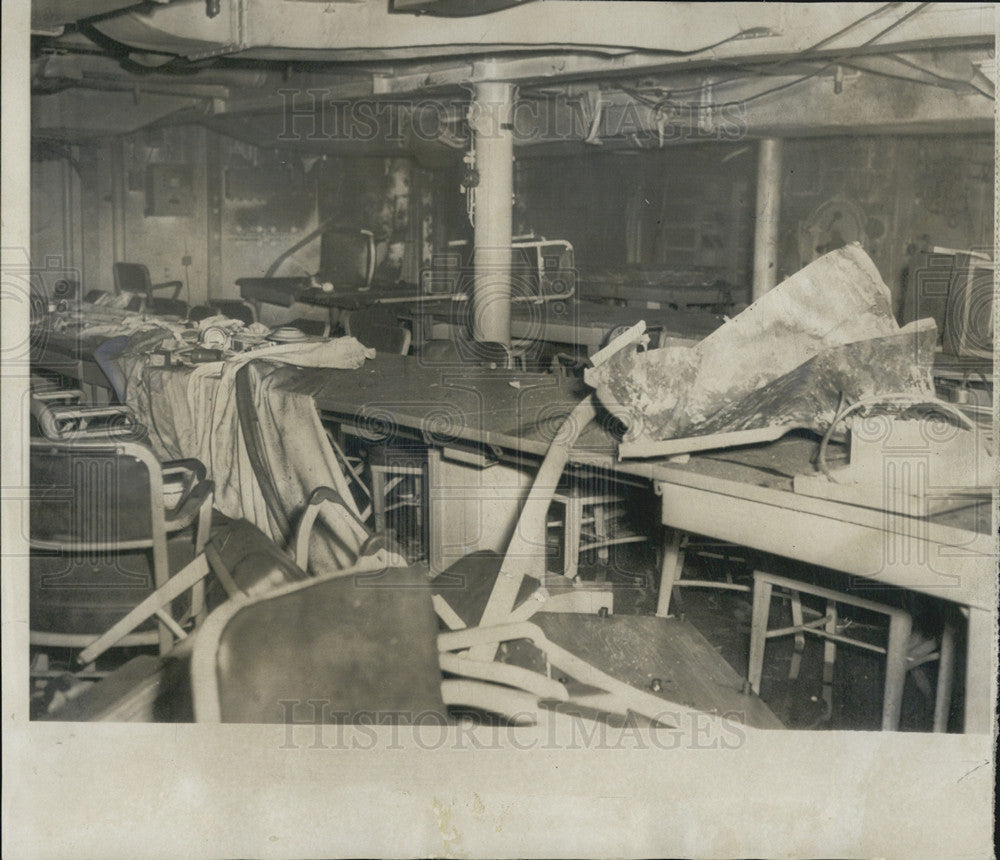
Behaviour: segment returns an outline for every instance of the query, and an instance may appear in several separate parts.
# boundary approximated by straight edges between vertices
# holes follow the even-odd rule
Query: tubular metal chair
[[[538,625],[511,620],[504,624],[439,633],[430,581],[423,566],[401,566],[401,560],[378,550],[347,570],[292,583],[258,595],[236,594],[211,614],[194,639],[190,671],[195,721],[300,724],[366,723],[371,724],[445,725],[453,719],[448,706],[496,714],[518,724],[569,724],[570,718],[603,721],[636,714],[655,725],[666,715],[674,721],[695,709],[671,703],[617,679],[549,640]],[[510,663],[474,658],[476,648],[492,651],[504,643],[528,641],[545,659],[542,671]],[[326,489],[317,491],[298,529],[296,560],[304,568],[310,528],[320,504],[339,501]]]
[[[561,719],[561,713],[540,706],[541,699],[564,703],[571,697],[562,682],[519,666],[466,659],[463,652],[472,645],[528,639],[588,687],[584,704],[623,715],[629,710],[652,717],[664,710],[664,702],[617,681],[549,642],[539,628],[525,623],[439,635],[429,580],[424,566],[406,566],[375,540],[350,569],[293,582],[263,593],[235,593],[208,617],[194,641],[190,669],[195,720],[203,722],[316,723],[394,722],[421,726],[433,718],[440,726],[450,721],[447,705],[496,713],[522,723]],[[332,490],[316,490],[296,532],[296,563],[304,570],[311,528],[322,504],[343,504]]]
[[[251,304],[238,300],[209,300],[207,304],[192,306],[188,313],[188,321],[193,322],[199,322],[207,318],[220,315],[242,322],[246,325],[251,325],[255,320],[255,315]]]
[[[203,586],[208,612],[239,595],[254,597],[290,583],[307,579],[306,575],[287,554],[247,520],[230,520],[219,514],[204,551],[82,651],[79,662],[89,662],[122,641],[134,630],[186,592]],[[163,658],[145,654],[134,657],[97,685],[83,685],[72,698],[48,709],[38,718],[51,720],[129,722],[188,721],[192,718],[189,691],[188,662],[197,629],[180,641]]]
[[[162,465],[150,450],[137,442],[108,440],[69,443],[36,438],[31,442],[30,555],[30,640],[33,646],[83,648],[199,554],[209,536],[213,491],[201,463],[190,459]],[[171,631],[202,610],[201,594],[193,595],[190,605],[159,612],[159,630],[154,624],[121,641],[121,645],[158,644],[165,651],[172,642]]]
[[[387,312],[377,307],[370,310],[354,312],[347,319],[346,331],[349,336],[353,336],[366,346],[373,348],[377,351],[403,355],[408,354],[412,336],[410,330],[397,322],[395,311]]]
[[[182,281],[177,280],[153,284],[147,265],[138,263],[116,262],[113,268],[115,291],[119,293],[124,292],[136,293],[144,297],[145,309],[151,312],[166,315],[178,315],[183,317],[187,315],[187,304],[178,298],[183,285]],[[161,290],[173,290],[168,298],[157,298],[154,293]]]
[[[491,369],[502,369],[513,370],[518,365],[521,370],[525,370],[525,359],[524,352],[500,342],[478,341],[469,341],[464,346],[470,355],[472,362]]]
[[[677,706],[614,678],[548,640],[540,628],[528,622],[439,633],[424,569],[409,567],[325,577],[292,584],[256,598],[236,597],[211,614],[197,636],[190,663],[195,721],[298,724],[364,724],[445,725],[452,721],[448,706],[494,713],[520,724],[569,723],[570,714],[596,722],[636,713],[657,725],[667,713],[674,720],[693,709]],[[507,663],[475,660],[466,656],[467,649],[525,640],[531,642],[552,664],[577,682],[568,686],[566,678]]]
[[[200,322],[205,319],[218,315],[219,312],[214,308],[208,305],[195,305],[188,310],[188,322]]]
[[[246,325],[251,325],[257,320],[252,306],[247,302],[240,300],[210,299],[208,303],[216,312],[235,320],[241,321]]]
[[[31,395],[30,408],[32,436],[41,436],[54,441],[70,442],[74,440],[124,438],[135,440],[142,435],[143,429],[129,408],[120,405],[98,406],[82,406],[83,393],[78,390],[53,389],[46,391],[33,391]]]
[[[525,371],[527,367],[527,346],[515,343],[510,346],[497,342],[480,342],[462,338],[454,339],[429,339],[424,341],[420,355],[423,364],[446,367],[459,367],[475,365],[492,369],[520,370]]]
[[[329,321],[310,319],[299,317],[281,325],[282,329],[286,327],[297,329],[309,337],[328,337],[331,331]]]
[[[351,567],[267,591],[230,593],[230,599],[212,613],[198,635],[191,660],[191,679],[196,720],[214,722],[282,722],[292,718],[284,702],[297,699],[304,707],[307,698],[325,699],[337,712],[421,710],[433,708],[442,713],[433,635],[437,628],[423,571],[406,567],[404,559],[385,548],[382,538],[370,533]],[[294,562],[300,571],[308,569],[310,536],[314,525],[324,506],[337,506],[346,516],[351,514],[335,491],[322,486],[314,491],[294,533]]]

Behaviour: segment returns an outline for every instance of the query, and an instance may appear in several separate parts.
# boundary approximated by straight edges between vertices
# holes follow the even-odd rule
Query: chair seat
[[[218,717],[224,722],[287,723],[419,722],[432,714],[442,723],[446,719],[436,641],[438,628],[424,571],[418,568],[401,568],[303,583],[242,606],[226,605],[212,615],[199,635],[192,666],[196,714],[204,714],[205,699],[217,699]],[[207,659],[216,669],[203,675],[197,671]]]
[[[217,576],[211,579],[206,590],[206,602],[209,609],[214,609],[231,596],[219,577],[220,571],[227,573],[231,582],[230,588],[234,587],[251,596],[264,592],[276,586],[304,580],[308,578],[290,555],[279,547],[253,524],[243,519],[225,521],[214,533],[206,548],[211,565]]]
[[[117,552],[112,555],[101,551],[86,554],[32,552],[29,562],[29,628],[34,633],[53,633],[97,637],[130,611],[136,604],[153,592],[154,582],[150,551],[137,550],[130,552]],[[194,544],[188,535],[176,535],[166,542],[170,570],[179,570],[196,556]],[[178,599],[173,608],[175,617],[184,617],[190,608],[190,598]],[[156,629],[155,620],[136,628],[140,632]]]
[[[433,594],[442,598],[465,626],[475,626],[479,623],[495,585],[504,557],[495,551],[483,550],[464,556],[434,578],[431,583]],[[533,593],[538,583],[529,577],[524,578],[514,605],[519,605]]]

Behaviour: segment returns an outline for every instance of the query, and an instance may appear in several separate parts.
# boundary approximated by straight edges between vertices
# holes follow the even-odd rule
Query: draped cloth
[[[215,481],[215,508],[228,517],[249,519],[281,546],[291,545],[295,526],[313,489],[325,485],[337,491],[353,514],[358,513],[344,475],[330,445],[311,396],[284,391],[273,383],[276,370],[286,365],[357,369],[375,353],[347,336],[329,341],[279,345],[239,355],[225,361],[184,368],[150,368],[148,356],[125,356],[121,361],[127,380],[126,401],[149,432],[149,442],[161,460],[195,457],[205,465],[211,480]],[[317,571],[349,566],[368,535],[364,527],[347,513],[327,505],[320,517],[310,547],[310,567]],[[253,438],[247,439],[241,423],[237,395],[237,374],[247,365],[243,382],[253,425]],[[248,444],[253,445],[261,475],[254,467]]]

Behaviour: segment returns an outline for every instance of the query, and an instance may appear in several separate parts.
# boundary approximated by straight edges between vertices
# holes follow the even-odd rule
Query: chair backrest
[[[70,397],[79,393],[74,391],[54,392],[50,396],[31,394],[30,414],[32,420],[30,425],[32,437],[44,437],[49,440],[61,442],[102,441],[117,439],[124,441],[136,441],[141,438],[145,431],[137,421],[131,409],[123,405],[95,406],[81,406],[78,402],[60,402],[59,395]]]
[[[150,297],[146,303],[147,310],[155,314],[163,316],[174,316],[182,319],[187,317],[188,313],[188,306],[187,302],[183,300],[158,297]]]
[[[430,339],[424,341],[420,351],[420,357],[421,363],[429,365],[439,365],[452,367],[461,365],[462,361],[455,341],[451,339]]]
[[[52,549],[93,547],[111,550],[124,544],[151,545],[153,541],[165,541],[162,472],[159,462],[149,449],[135,442],[81,442],[72,444],[36,439],[31,441],[30,458],[31,497],[30,502],[30,543]]]
[[[375,246],[373,234],[368,230],[334,227],[323,231],[321,239],[319,268],[316,276],[318,280],[333,283],[336,288],[363,289],[370,287],[375,267]]]
[[[349,723],[361,721],[419,723],[432,715],[443,723],[446,713],[441,694],[441,675],[437,649],[438,628],[425,572],[418,568],[393,568],[349,576],[317,579],[291,585],[255,599],[234,598],[212,613],[198,634],[191,664],[192,692],[197,722],[289,723],[293,722]]]
[[[402,325],[384,325],[377,323],[373,323],[356,326],[352,320],[351,327],[351,335],[365,346],[372,348],[379,352],[403,355],[408,353],[411,340],[411,332]]]
[[[447,366],[463,366],[476,365],[492,369],[514,369],[515,352],[503,343],[480,341],[463,338],[425,341],[421,350],[421,358],[425,364]]]
[[[255,315],[252,307],[245,302],[238,300],[211,300],[210,304],[214,311],[235,320],[241,321],[246,325],[252,325],[255,321]]]
[[[190,308],[187,319],[191,322],[199,322],[207,318],[218,315],[219,311],[215,308],[208,305],[196,305]]]
[[[388,306],[376,306],[351,313],[348,322],[348,333],[359,340],[362,344],[382,352],[405,355],[409,349],[411,334],[409,330],[398,323],[397,311]]]
[[[314,337],[327,337],[330,332],[330,326],[328,322],[323,320],[316,320],[304,318],[297,318],[281,325],[297,329],[307,336]]]
[[[467,360],[492,369],[513,369],[514,365],[513,354],[510,348],[501,342],[479,341],[465,341],[463,345],[469,357]]]
[[[113,267],[115,293],[128,292],[150,294],[152,287],[151,277],[147,265],[136,263],[116,262]]]

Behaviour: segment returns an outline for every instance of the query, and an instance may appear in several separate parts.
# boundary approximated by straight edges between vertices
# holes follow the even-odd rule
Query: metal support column
[[[474,235],[475,259],[473,317],[473,333],[476,340],[510,344],[511,256],[513,190],[513,142],[512,113],[513,88],[511,84],[502,82],[477,83],[474,101],[470,107],[470,125],[473,131],[479,180],[476,192]]]
[[[125,212],[126,200],[125,152],[123,138],[117,137],[111,142],[111,157],[110,161],[112,230],[112,263],[127,261]]]
[[[780,210],[781,176],[781,157],[782,143],[781,139],[767,138],[760,141],[759,146],[756,203],[756,219],[752,300],[758,299],[777,284],[778,231]]]

